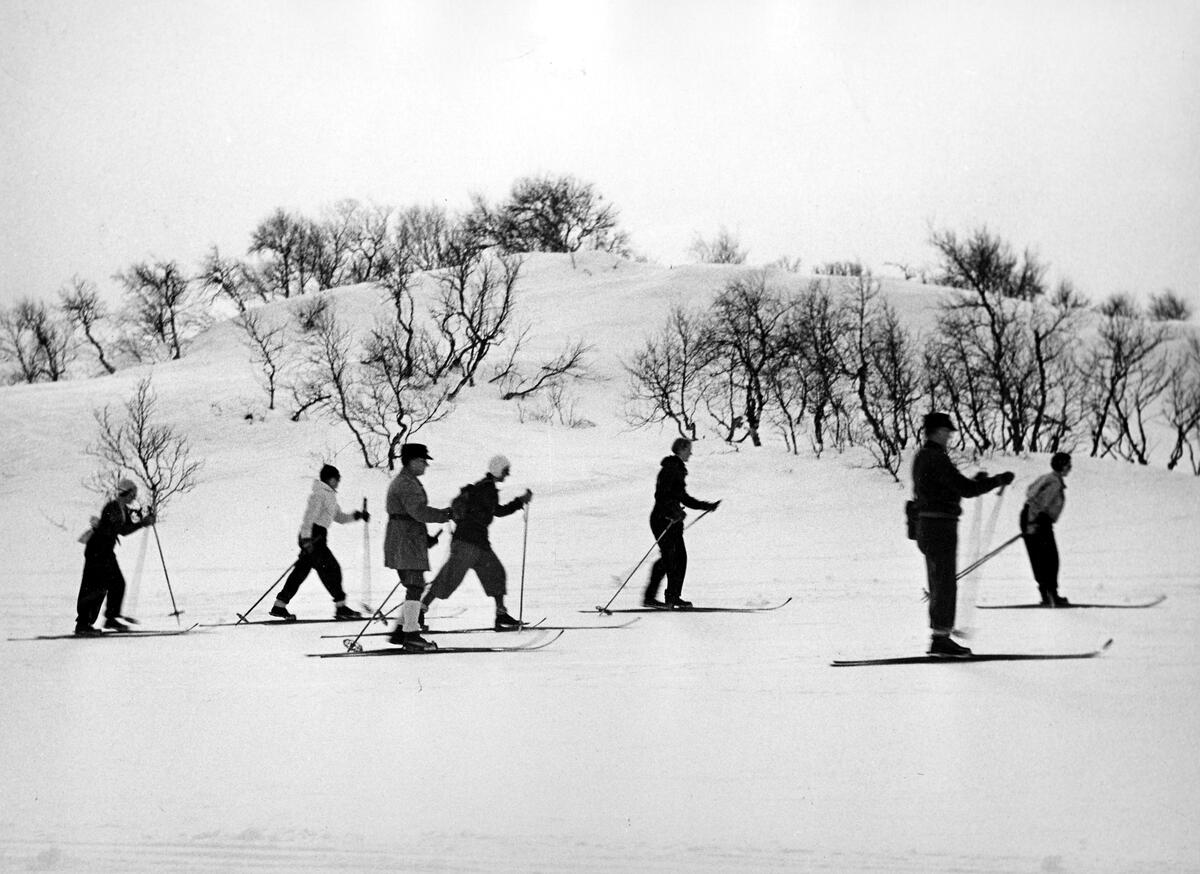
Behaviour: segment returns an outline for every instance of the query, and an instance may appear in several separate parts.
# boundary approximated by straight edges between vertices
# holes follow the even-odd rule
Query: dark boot
[[[521,626],[520,622],[505,611],[501,611],[496,614],[494,624],[494,630],[498,632],[518,630]]]
[[[956,658],[968,658],[973,654],[970,649],[959,644],[950,637],[941,635],[932,636],[928,654],[934,656]]]
[[[274,605],[269,611],[270,616],[290,622],[296,621],[297,617],[288,610],[286,606]]]

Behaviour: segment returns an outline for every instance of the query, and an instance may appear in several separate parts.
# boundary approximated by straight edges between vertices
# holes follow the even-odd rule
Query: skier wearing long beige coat
[[[384,541],[384,565],[396,571],[405,590],[405,599],[401,607],[399,621],[390,639],[392,643],[415,649],[432,649],[437,645],[420,636],[421,596],[425,586],[425,572],[429,569],[427,524],[437,524],[450,521],[449,510],[430,507],[425,489],[418,479],[424,475],[431,457],[425,444],[404,444],[401,450],[402,469],[389,486],[386,499],[388,517]]]

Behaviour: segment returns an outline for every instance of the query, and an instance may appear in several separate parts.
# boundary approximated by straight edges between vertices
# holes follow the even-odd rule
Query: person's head
[[[120,479],[116,486],[116,497],[122,504],[129,504],[137,497],[138,491],[136,484],[131,479]]]
[[[336,490],[340,482],[340,471],[335,467],[326,463],[321,469],[319,475],[320,481]]]
[[[1072,469],[1072,462],[1071,457],[1068,453],[1062,452],[1057,452],[1052,456],[1050,464],[1053,471],[1065,476]]]
[[[671,452],[685,462],[689,460],[692,453],[692,441],[687,438],[681,437],[672,442],[671,448]]]
[[[944,447],[948,444],[951,435],[956,429],[950,417],[946,413],[934,411],[925,415],[923,423],[923,429],[927,439]]]
[[[401,446],[401,461],[403,468],[416,476],[420,476],[426,471],[428,464],[432,459],[425,444],[409,443]]]
[[[490,461],[488,465],[488,472],[497,482],[502,482],[507,478],[511,471],[511,465],[508,459],[502,455],[496,455]]]

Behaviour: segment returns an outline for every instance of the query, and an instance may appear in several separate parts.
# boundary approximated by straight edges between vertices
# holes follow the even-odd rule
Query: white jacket
[[[346,523],[354,520],[354,513],[343,513],[338,505],[335,490],[318,478],[313,485],[299,532],[301,538],[311,538],[313,526],[318,525],[328,530],[333,522]]]

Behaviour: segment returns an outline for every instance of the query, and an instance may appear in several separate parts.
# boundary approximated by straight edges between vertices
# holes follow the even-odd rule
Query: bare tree
[[[1148,311],[1149,317],[1155,321],[1187,321],[1192,317],[1191,308],[1185,300],[1169,288],[1158,294],[1151,295]]]
[[[260,310],[247,310],[234,322],[244,331],[245,341],[252,353],[252,362],[257,365],[269,400],[268,409],[274,410],[279,377],[284,361],[284,352],[288,343],[287,329],[285,324],[268,325]]]
[[[0,358],[16,365],[14,381],[34,382],[42,380],[58,381],[66,377],[68,367],[74,358],[76,350],[72,326],[68,320],[56,317],[44,302],[26,298],[19,301],[10,309],[0,312]]]
[[[94,443],[88,447],[87,453],[101,461],[102,468],[93,479],[93,487],[100,491],[109,488],[113,479],[127,471],[141,482],[152,506],[161,519],[163,510],[175,495],[183,494],[194,488],[202,462],[192,458],[189,442],[175,427],[157,421],[157,399],[152,389],[150,376],[138,381],[133,396],[123,406],[123,413],[111,411],[108,406],[92,411],[99,430]]]
[[[707,338],[704,317],[678,306],[672,308],[665,326],[654,336],[648,339],[624,366],[630,378],[628,421],[636,427],[668,421],[674,424],[680,436],[695,440],[697,436],[697,413],[704,396],[704,386],[708,378],[706,372],[712,361],[714,350]]]
[[[1084,360],[1082,370],[1091,456],[1096,457],[1115,456],[1144,464],[1148,462],[1144,418],[1149,406],[1167,388],[1168,376],[1161,348],[1166,338],[1165,326],[1149,324],[1143,317],[1126,315],[1123,307],[1111,308],[1100,326],[1095,344]]]
[[[260,255],[264,259],[263,276],[266,285],[274,293],[284,297],[303,294],[309,281],[305,251],[307,233],[305,220],[280,208],[278,208],[255,228],[248,253]]]
[[[129,303],[132,324],[141,335],[164,346],[172,359],[181,359],[183,348],[200,322],[194,310],[193,294],[188,281],[175,261],[153,263],[139,262],[113,277],[124,285]]]
[[[1174,432],[1175,441],[1168,459],[1167,468],[1173,470],[1186,453],[1193,474],[1200,476],[1200,340],[1195,336],[1190,336],[1184,350],[1171,368],[1167,396],[1164,403],[1164,417]]]
[[[275,296],[253,266],[238,259],[222,257],[215,244],[202,260],[196,281],[212,302],[227,300],[234,305],[239,313],[244,313],[253,302],[268,302]]]
[[[702,263],[725,264],[743,264],[748,256],[748,251],[742,248],[738,237],[728,230],[725,226],[721,226],[716,236],[710,240],[703,238],[699,233],[695,234],[689,248],[689,253],[698,261]]]
[[[100,325],[107,317],[106,307],[100,299],[96,285],[75,275],[71,281],[69,286],[60,290],[60,305],[63,313],[76,330],[81,332],[87,342],[94,351],[101,366],[111,375],[117,369],[108,359],[99,335]]]
[[[593,347],[582,340],[568,340],[553,358],[538,365],[532,373],[523,373],[520,367],[509,367],[499,381],[501,385],[501,399],[506,400],[529,397],[545,389],[561,386],[569,379],[577,380],[588,378],[586,359]]]
[[[427,207],[413,206],[401,211],[397,217],[393,249],[403,260],[410,261],[416,270],[433,270],[450,265],[461,246],[461,240],[456,247],[453,237],[463,232],[451,222],[444,208],[434,204]],[[476,253],[482,246],[476,245],[471,247]]]
[[[812,272],[817,275],[849,277],[861,277],[870,273],[858,260],[845,260],[843,261],[833,261],[814,266]]]
[[[618,211],[596,191],[594,185],[580,181],[569,175],[545,176],[519,178],[513,185],[507,200],[491,209],[481,197],[473,197],[473,208],[466,220],[466,227],[478,238],[485,238],[507,252],[514,253],[538,251],[571,253],[585,249],[594,249],[622,255],[629,255],[629,235],[618,228]]]
[[[1009,244],[981,227],[962,239],[952,231],[930,231],[930,242],[941,258],[939,283],[956,288],[972,290],[977,297],[1031,299],[1045,293],[1044,278],[1046,268],[1028,248],[1019,258]]]
[[[344,217],[348,228],[345,282],[358,283],[378,280],[384,276],[388,268],[388,239],[390,222],[393,210],[386,206],[363,206],[354,201],[340,201],[336,208]]]

